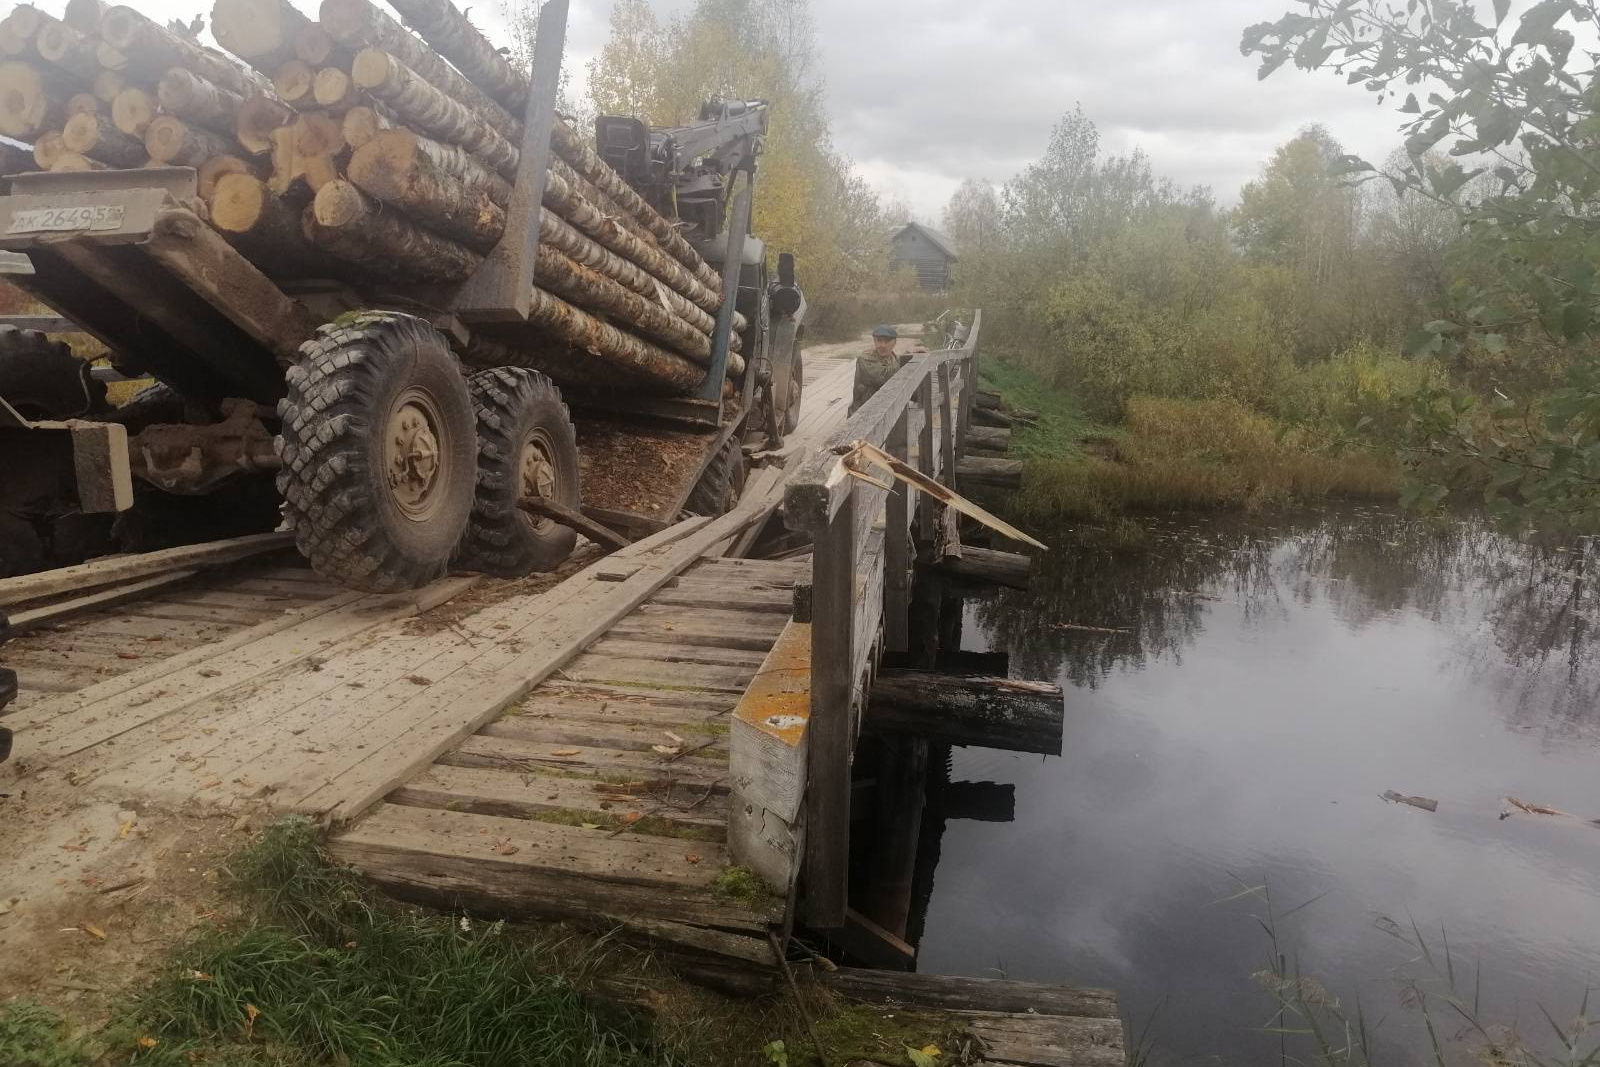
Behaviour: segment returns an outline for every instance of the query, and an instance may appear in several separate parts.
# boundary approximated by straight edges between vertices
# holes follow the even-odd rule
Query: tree
[[[848,161],[833,149],[817,61],[817,46],[807,0],[698,0],[684,15],[663,24],[644,0],[619,0],[613,10],[610,39],[589,67],[591,102],[598,113],[636,115],[655,125],[678,125],[691,118],[709,98],[764,99],[769,103],[769,129],[759,167],[753,226],[773,250],[793,251],[812,299],[861,286],[866,276],[887,268],[883,221],[875,198]]]
[[[1493,0],[1492,23],[1480,22],[1476,3],[1464,0],[1398,5],[1385,0],[1306,0],[1305,9],[1245,30],[1241,51],[1260,55],[1262,79],[1290,61],[1304,69],[1332,68],[1407,114],[1404,162],[1380,175],[1398,192],[1404,189],[1456,211],[1475,269],[1460,282],[1455,314],[1428,322],[1411,334],[1413,352],[1453,354],[1472,346],[1493,354],[1533,330],[1568,348],[1573,367],[1568,385],[1542,405],[1497,403],[1490,412],[1467,397],[1433,398],[1418,420],[1427,448],[1452,453],[1488,470],[1492,497],[1536,513],[1594,516],[1600,497],[1600,366],[1593,343],[1600,313],[1600,144],[1593,63],[1570,64],[1577,28],[1592,35],[1600,19],[1594,0],[1538,0],[1512,21],[1509,0]],[[1488,175],[1495,186],[1488,196],[1463,200],[1459,195],[1477,175]],[[1347,155],[1340,165],[1354,176],[1379,176],[1370,163]]]
[[[1000,225],[1000,197],[993,184],[986,179],[967,178],[955,191],[943,211],[942,222],[944,231],[952,238],[963,257],[981,256],[993,250],[999,237]]]

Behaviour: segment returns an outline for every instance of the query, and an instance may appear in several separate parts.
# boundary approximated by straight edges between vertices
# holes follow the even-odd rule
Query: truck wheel
[[[580,505],[578,456],[575,431],[557,387],[545,375],[526,369],[499,368],[477,372],[468,383],[477,420],[478,455],[475,500],[457,560],[460,567],[507,579],[553,570],[571,555],[578,537],[574,531],[550,519],[534,517],[517,507],[519,497],[543,495],[575,509]]]
[[[44,545],[33,523],[23,516],[7,512],[0,512],[0,578],[29,574],[44,569],[47,565]]]
[[[694,514],[713,517],[725,514],[733,508],[742,493],[747,473],[746,462],[740,442],[731,436],[720,448],[708,465],[685,504],[685,509]]]
[[[386,592],[417,588],[444,575],[465,528],[472,503],[476,443],[471,401],[456,359],[441,335],[423,320],[396,312],[365,312],[319,328],[317,337],[301,347],[299,361],[287,371],[287,395],[278,405],[282,426],[275,445],[282,464],[277,483],[300,551],[319,573],[364,591]]]
[[[89,362],[77,358],[66,343],[52,340],[44,333],[0,324],[0,395],[28,419],[58,419],[82,417],[105,410],[106,387],[93,377]]]
[[[804,367],[802,354],[797,343],[793,359],[790,384],[782,418],[784,435],[792,433],[796,430],[800,419],[803,389]]]

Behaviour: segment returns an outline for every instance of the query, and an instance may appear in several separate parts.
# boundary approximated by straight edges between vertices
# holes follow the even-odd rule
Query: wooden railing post
[[[917,401],[923,416],[919,432],[918,451],[918,471],[936,479],[936,463],[933,453],[933,422],[934,412],[932,375],[922,380],[917,393]],[[917,499],[918,524],[922,538],[931,539],[934,519],[934,500],[928,493],[919,493]]]
[[[808,780],[806,807],[803,919],[811,927],[822,929],[844,926],[848,901],[848,876],[851,766],[855,735],[852,713],[856,567],[856,492],[850,492],[815,540],[813,562],[813,604],[811,712],[808,728]]]
[[[941,482],[955,489],[956,441],[957,410],[954,396],[950,361],[940,362],[937,371],[941,393],[941,419],[940,440],[942,473]]]
[[[884,575],[883,611],[885,651],[904,652],[908,649],[911,553],[909,525],[910,501],[910,487],[897,478],[885,504]],[[904,408],[886,440],[886,451],[901,461],[908,460],[909,453],[908,413]]]

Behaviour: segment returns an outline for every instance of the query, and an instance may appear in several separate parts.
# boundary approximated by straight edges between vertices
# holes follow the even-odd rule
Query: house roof
[[[915,230],[920,233],[932,243],[951,260],[959,259],[959,255],[951,238],[942,232],[920,223],[913,221],[908,223],[892,236],[897,238],[909,230]]]

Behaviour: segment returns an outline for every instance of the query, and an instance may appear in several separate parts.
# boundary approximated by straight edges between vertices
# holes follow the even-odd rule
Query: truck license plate
[[[122,205],[80,205],[76,206],[20,209],[13,212],[7,230],[7,234],[21,234],[45,232],[68,232],[118,229],[124,221],[125,209]]]

